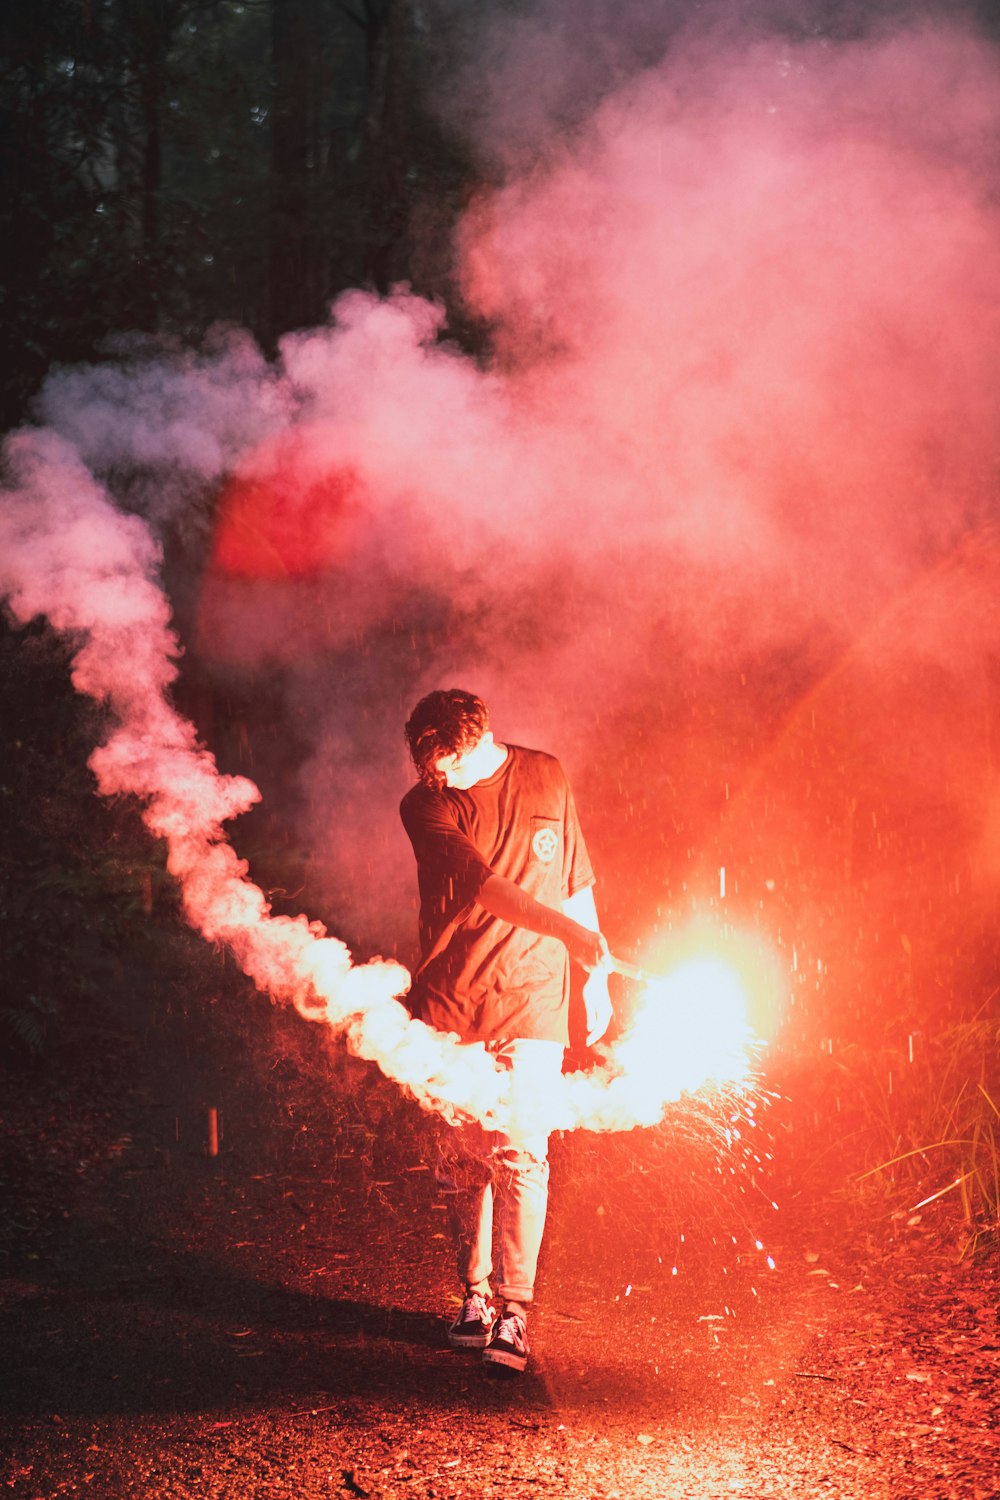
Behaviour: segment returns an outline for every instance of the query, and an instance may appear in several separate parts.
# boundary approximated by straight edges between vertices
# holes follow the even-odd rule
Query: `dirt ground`
[[[67,1024],[59,1045],[40,1067],[4,1070],[0,1138],[0,1492],[30,1500],[50,1497],[305,1500],[336,1495],[431,1500],[464,1497],[661,1497],[665,1500],[808,1500],[991,1500],[1000,1493],[1000,1336],[995,1258],[984,1249],[962,1259],[944,1220],[880,1197],[860,1205],[844,1197],[839,1173],[783,1163],[780,1131],[772,1175],[758,1184],[680,1180],[662,1136],[555,1139],[552,1210],[532,1331],[533,1361],[522,1378],[491,1378],[477,1357],[449,1350],[443,1332],[454,1298],[446,1224],[423,1160],[427,1135],[420,1115],[353,1064],[310,1068],[279,1049],[233,1044],[219,1015],[152,1003],[141,1026]],[[205,1155],[208,1105],[222,1112],[220,1155]]]

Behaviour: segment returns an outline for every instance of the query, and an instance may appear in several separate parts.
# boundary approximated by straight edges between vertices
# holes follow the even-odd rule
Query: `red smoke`
[[[348,562],[353,536],[365,521],[357,475],[332,465],[327,456],[317,452],[310,428],[301,426],[278,433],[242,460],[219,497],[211,565],[224,573],[250,579],[308,579]]]
[[[688,607],[686,568],[705,566],[724,575],[717,590],[746,604],[739,625],[757,641],[786,636],[817,612],[851,635],[860,609],[867,614],[982,514],[991,500],[983,462],[995,450],[1000,234],[985,175],[997,167],[1000,103],[996,53],[961,30],[921,28],[873,43],[762,43],[719,52],[711,42],[682,49],[607,100],[584,131],[552,152],[544,167],[485,198],[463,227],[463,285],[474,310],[490,319],[509,371],[508,390],[529,418],[544,422],[550,502],[574,512],[574,551],[613,516],[646,612],[667,594]],[[685,648],[720,647],[703,594]],[[669,589],[652,576],[670,561]],[[793,591],[761,601],[762,587]]]

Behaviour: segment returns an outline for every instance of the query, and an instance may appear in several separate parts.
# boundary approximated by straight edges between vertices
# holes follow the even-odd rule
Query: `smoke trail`
[[[115,727],[89,761],[103,794],[129,793],[143,799],[146,826],[167,845],[167,870],[179,881],[186,917],[208,941],[224,943],[255,982],[278,1000],[292,1003],[303,1016],[343,1032],[354,1055],[372,1061],[426,1107],[496,1125],[508,1118],[508,1074],[497,1071],[481,1046],[463,1046],[412,1018],[396,997],[407,989],[410,977],[401,965],[378,960],[355,966],[345,945],[315,922],[271,915],[263,892],[247,878],[247,868],[223,835],[222,824],[253,806],[260,794],[247,778],[220,775],[211,754],[197,744],[194,727],[177,713],[167,698],[180,646],[169,624],[169,604],[155,580],[160,551],[144,522],[118,512],[64,439],[45,431],[14,434],[4,449],[14,483],[0,510],[0,585],[15,619],[25,623],[41,613],[76,644],[71,675],[76,689],[106,706]],[[619,1082],[614,1103],[598,1103],[595,1086],[544,1106],[546,1118],[567,1128],[590,1119],[604,1128],[626,1128],[643,1121],[649,1102],[637,1109]],[[663,1095],[651,1118],[662,1113]]]
[[[246,878],[246,867],[223,837],[222,823],[251,807],[260,794],[246,778],[219,775],[212,755],[197,745],[193,726],[178,715],[165,697],[180,647],[169,627],[169,605],[155,581],[159,548],[139,518],[122,516],[92,479],[68,444],[48,432],[16,434],[5,446],[16,487],[5,494],[0,523],[3,589],[16,620],[45,614],[56,629],[77,640],[72,673],[75,688],[107,705],[116,726],[90,760],[102,794],[132,793],[145,801],[144,821],[167,844],[169,872],[180,882],[186,916],[208,940],[227,944],[247,973],[278,1000],[291,1001],[305,1015],[346,1029],[353,1050],[363,1058],[379,1057],[385,1071],[425,1101],[434,1099],[439,1076],[447,1072],[449,1097],[461,1109],[472,1080],[479,1108],[491,1109],[486,1058],[465,1052],[410,1018],[394,997],[407,987],[408,975],[399,965],[379,962],[355,967],[345,946],[309,921],[269,916],[263,892]]]

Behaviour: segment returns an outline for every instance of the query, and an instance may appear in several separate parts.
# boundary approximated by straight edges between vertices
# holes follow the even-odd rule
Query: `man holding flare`
[[[480,1350],[487,1366],[522,1372],[529,1358],[526,1327],[545,1222],[549,1177],[547,1133],[517,1119],[517,1100],[538,1100],[557,1087],[568,1039],[569,959],[591,972],[583,990],[589,1044],[603,1036],[612,1018],[606,978],[613,961],[599,928],[593,894],[594,877],[566,776],[555,757],[494,739],[486,704],[473,693],[453,689],[431,692],[416,705],[406,724],[406,739],[419,779],[403,799],[399,812],[417,858],[421,955],[408,1000],[413,1015],[436,1028],[485,1045],[499,1067],[510,1070],[512,1111],[509,1133],[485,1130],[477,1124],[443,1125],[436,1178],[449,1204],[463,1303],[448,1333],[453,1347]],[[500,1311],[491,1302],[494,1271]]]

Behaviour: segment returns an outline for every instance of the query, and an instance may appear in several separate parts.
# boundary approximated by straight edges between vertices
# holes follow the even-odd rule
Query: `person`
[[[591,973],[584,987],[588,1045],[604,1034],[612,1016],[607,980],[608,945],[600,932],[593,892],[594,876],[567,778],[557,759],[542,752],[495,741],[483,699],[462,689],[434,691],[418,701],[405,725],[406,740],[419,779],[401,800],[400,815],[418,864],[420,959],[407,1001],[413,1015],[466,1043],[483,1042],[499,1067],[510,1071],[512,1114],[507,1131],[489,1131],[477,1124],[441,1124],[436,1178],[448,1201],[462,1292],[461,1307],[447,1334],[453,1347],[480,1350],[487,1365],[521,1373],[528,1362],[527,1319],[545,1223],[549,1182],[548,1135],[530,1121],[516,1122],[516,1100],[538,1100],[557,1087],[568,1037],[570,957]],[[495,1270],[499,1312],[492,1301],[494,1228],[497,1241]]]

